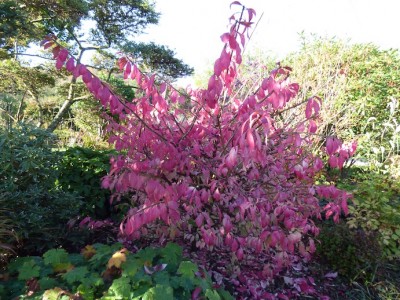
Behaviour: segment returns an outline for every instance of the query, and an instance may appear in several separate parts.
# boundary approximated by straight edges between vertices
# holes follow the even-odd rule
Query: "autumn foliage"
[[[214,74],[210,77],[207,89],[194,89],[178,90],[168,83],[158,83],[156,75],[143,74],[127,55],[118,62],[125,79],[134,81],[140,91],[135,99],[124,100],[114,93],[111,88],[81,64],[75,65],[75,59],[50,36],[43,43],[44,47],[52,49],[58,69],[64,67],[76,77],[80,77],[107,112],[108,131],[111,135],[110,141],[121,154],[113,159],[110,173],[103,179],[102,186],[114,191],[114,201],[118,201],[119,195],[130,194],[134,204],[120,227],[122,236],[129,240],[152,236],[162,241],[180,238],[198,249],[204,249],[220,255],[229,254],[240,266],[253,265],[257,277],[268,281],[289,268],[309,260],[315,249],[315,237],[320,232],[314,221],[325,215],[337,221],[342,211],[346,212],[349,195],[333,186],[316,185],[315,179],[324,166],[323,160],[312,153],[312,145],[323,138],[315,135],[321,100],[315,96],[303,102],[305,110],[301,122],[283,122],[280,114],[292,108],[291,101],[298,93],[299,85],[290,81],[290,68],[280,66],[261,82],[254,92],[241,99],[234,90],[239,83],[243,49],[256,12],[235,2],[241,8],[241,12],[232,16],[230,30],[221,36],[223,47],[221,54],[214,64]],[[354,153],[355,145],[345,146],[337,139],[329,138],[326,144],[330,167],[340,167]],[[313,288],[304,281],[293,283],[300,292],[312,292]],[[239,267],[228,275],[237,279],[237,285],[245,284],[238,276],[241,272]],[[257,298],[263,293],[261,286],[253,285],[250,291]],[[322,198],[328,201],[327,205],[319,206]]]

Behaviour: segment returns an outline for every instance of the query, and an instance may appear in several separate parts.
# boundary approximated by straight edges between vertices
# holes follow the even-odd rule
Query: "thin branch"
[[[276,112],[276,114],[279,114],[280,115],[286,111],[290,110],[299,106],[300,106],[309,101],[310,98],[307,99],[302,101],[301,101],[298,103],[294,105],[281,110]]]
[[[19,104],[16,116],[16,119],[19,121],[22,108],[25,97],[27,93],[27,91],[25,91],[20,101],[20,104]]]
[[[199,116],[200,111],[204,108],[204,104],[206,103],[203,103],[201,107],[200,106],[196,113],[196,114],[191,124],[189,129],[186,132],[180,139],[180,141],[184,140],[189,133],[190,133],[193,128],[195,124],[197,119]]]
[[[248,44],[251,40],[251,39],[259,24],[259,23],[263,17],[264,13],[265,12],[263,12],[257,22],[248,39],[248,41],[245,45],[244,49],[243,50],[243,56],[244,54]]]
[[[74,103],[79,101],[82,100],[90,98],[92,95],[90,94],[91,95],[86,95],[78,97],[72,99],[72,100],[70,101]]]
[[[40,56],[40,55],[33,54],[23,53],[14,53],[17,55],[22,56],[26,56],[37,57],[43,59],[50,60],[54,60],[53,58]]]
[[[9,119],[10,118],[15,122],[17,122],[17,120],[10,114],[11,113],[6,110],[0,107],[0,111],[1,111],[8,115]]]
[[[107,46],[96,46],[90,45],[92,46],[81,47],[82,51],[93,50],[102,50],[110,48]]]

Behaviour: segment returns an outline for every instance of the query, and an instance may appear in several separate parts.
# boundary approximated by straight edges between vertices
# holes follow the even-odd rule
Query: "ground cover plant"
[[[199,269],[197,265],[182,258],[182,249],[178,245],[170,243],[162,248],[147,248],[133,254],[118,243],[110,246],[102,244],[87,245],[79,254],[70,254],[63,249],[52,249],[44,253],[42,257],[32,256],[17,258],[9,264],[7,276],[10,277],[4,283],[0,283],[0,297],[7,299],[58,299],[155,299],[211,299],[234,299],[225,290],[213,288],[210,278],[204,270]]]

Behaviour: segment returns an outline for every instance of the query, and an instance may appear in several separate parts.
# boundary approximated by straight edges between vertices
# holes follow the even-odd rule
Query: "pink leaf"
[[[242,247],[240,247],[236,252],[236,256],[239,261],[243,259],[244,255]]]
[[[43,47],[45,50],[49,48],[54,45],[54,42],[52,41],[47,41],[44,43],[44,47]]]
[[[310,239],[309,242],[309,249],[310,253],[314,253],[316,250],[315,244],[313,239]]]
[[[167,85],[164,81],[160,86],[159,88],[160,94],[163,94],[165,91],[167,87]]]
[[[214,191],[213,196],[213,197],[216,201],[220,201],[221,199],[221,195],[218,188]]]
[[[242,57],[240,53],[237,53],[236,56],[236,62],[237,64],[241,64],[242,62]]]
[[[184,96],[179,96],[178,98],[178,102],[181,104],[184,104],[186,100]]]
[[[101,82],[100,81],[97,77],[93,77],[92,80],[91,84],[92,86],[93,91],[96,93],[97,93],[101,86]]]
[[[306,107],[305,113],[306,119],[307,119],[311,118],[312,114],[312,103],[313,99],[312,98],[308,100]]]
[[[328,160],[328,162],[331,168],[337,168],[339,166],[339,162],[337,157],[335,156],[330,156]]]
[[[85,65],[81,64],[80,63],[77,67],[79,71],[79,75],[83,75],[88,72],[88,71]]]
[[[222,222],[225,232],[225,234],[229,233],[232,229],[233,227],[229,216],[225,214],[224,215],[223,222]]]
[[[221,42],[228,43],[231,35],[228,33],[223,33],[225,34],[221,35],[221,39],[223,41]]]
[[[312,117],[314,111],[314,115],[318,115],[320,108],[320,99],[317,97],[313,97],[309,99],[307,103],[306,108],[305,114],[307,119],[311,118]]]
[[[73,77],[78,78],[80,76],[79,71],[80,64],[76,65],[76,66],[72,72]]]
[[[91,221],[91,218],[90,217],[86,217],[79,223],[79,227],[81,227],[81,228],[85,226],[85,225]]]
[[[74,60],[71,56],[71,58],[69,58],[66,64],[66,67],[67,71],[72,72],[74,70],[75,66]]]
[[[309,120],[309,132],[312,133],[316,133],[317,129],[317,126],[314,120]]]
[[[131,217],[126,223],[124,229],[124,234],[128,235],[128,236],[132,234],[134,230],[133,225],[133,221]]]
[[[342,144],[342,142],[338,139],[335,137],[330,136],[330,137],[327,138],[326,143],[326,151],[328,155],[332,155],[338,151]]]
[[[349,211],[348,208],[347,199],[345,198],[343,199],[342,200],[341,206],[343,211],[345,215],[348,215]]]
[[[193,291],[191,297],[192,300],[196,300],[199,299],[199,296],[202,290],[202,288],[200,287],[196,287]]]
[[[124,73],[124,78],[125,80],[128,79],[131,74],[131,64],[132,63],[128,62],[127,61]]]
[[[195,222],[198,228],[199,226],[199,228],[203,225],[204,217],[202,214],[199,214],[195,220]]]
[[[214,72],[216,76],[220,76],[221,73],[223,69],[222,67],[221,60],[219,57],[215,62],[214,65]]]
[[[55,46],[57,47],[53,48],[52,52],[53,54],[53,58],[56,58],[54,59],[58,58],[59,53],[61,50],[60,46]]]
[[[230,8],[234,5],[244,6],[238,1],[235,1],[230,4]]]
[[[221,54],[220,59],[221,68],[225,70],[226,69],[228,69],[230,64],[231,58],[229,53],[224,49]]]
[[[239,245],[236,239],[233,239],[231,246],[231,248],[232,252],[236,252],[238,250],[239,246]]]
[[[123,70],[127,62],[128,61],[126,57],[123,57],[118,60],[118,65],[120,70]]]
[[[68,56],[68,51],[64,48],[61,50],[60,51],[58,55],[58,59],[59,59],[64,62],[65,62]]]
[[[229,39],[229,45],[231,49],[237,49],[238,45],[238,44],[234,36],[230,36]]]
[[[254,150],[255,146],[254,138],[253,135],[250,130],[248,130],[246,136],[247,143],[250,150]]]
[[[57,58],[56,65],[56,69],[59,70],[63,67],[64,63],[62,60],[58,59]]]
[[[249,21],[251,21],[253,17],[254,16],[256,15],[256,11],[254,9],[250,8],[247,9],[249,17]]]
[[[88,70],[84,75],[83,73],[82,80],[86,83],[87,83],[91,82],[92,78],[92,76],[90,72]]]
[[[237,149],[235,146],[233,149],[232,147],[228,155],[225,160],[225,163],[227,167],[231,169],[232,168],[236,165],[237,161]]]
[[[106,87],[105,86],[102,90],[102,93],[100,97],[100,100],[102,100],[102,103],[107,103],[109,99],[111,94],[108,88]]]

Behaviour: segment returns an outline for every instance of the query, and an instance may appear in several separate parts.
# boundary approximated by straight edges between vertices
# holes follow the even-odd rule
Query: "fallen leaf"
[[[108,268],[112,268],[113,266],[117,268],[120,268],[122,263],[126,261],[126,253],[125,255],[126,250],[125,248],[121,250],[116,252],[115,252],[108,262],[107,267]]]
[[[338,273],[336,272],[330,272],[324,275],[325,278],[329,278],[332,279],[337,277],[338,275]]]
[[[85,246],[82,250],[81,253],[86,260],[88,260],[92,257],[93,257],[94,254],[96,254],[96,252],[95,248],[91,245],[89,245]]]

